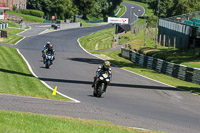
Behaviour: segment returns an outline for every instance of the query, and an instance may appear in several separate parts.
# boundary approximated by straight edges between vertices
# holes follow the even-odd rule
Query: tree
[[[50,20],[51,16],[56,16],[57,19],[59,19],[72,18],[73,17],[76,12],[77,14],[77,9],[74,5],[72,1],[73,0],[28,0],[27,3],[27,8],[30,9],[35,9],[43,11],[45,13],[45,17],[46,15]]]
[[[108,0],[108,4],[109,2],[110,4],[108,12],[109,14],[107,15],[111,15],[109,16],[113,15],[114,11],[117,7],[118,6],[120,5],[123,0]]]
[[[44,0],[40,1],[42,0],[27,0],[27,9],[33,9],[42,10],[41,2]]]
[[[160,8],[159,17],[169,17],[183,14],[188,13],[194,12],[199,10],[200,6],[199,0],[160,0]],[[149,0],[149,6],[153,11],[156,16],[157,14],[157,8],[158,0]]]
[[[197,0],[175,0],[177,1],[175,7],[176,7],[174,13],[174,15],[178,15],[188,13],[194,12],[199,10],[200,6],[200,5],[199,1],[198,3]]]
[[[83,19],[87,19],[87,15],[91,13],[95,3],[95,0],[73,0],[74,4],[76,5],[78,9],[80,14],[83,15]]]
[[[52,0],[51,10],[51,14],[55,15],[58,19],[72,18],[77,11],[77,8],[73,6],[73,4],[71,0]]]
[[[121,5],[119,4],[123,1],[121,0],[95,0],[94,8],[93,9],[93,13],[92,11],[91,16],[96,16],[96,18],[102,18],[102,17],[104,18],[108,16],[112,16],[114,13],[114,12],[118,5]]]
[[[30,9],[42,10],[49,19],[52,16],[56,16],[56,18],[61,19],[67,18],[71,18],[76,14],[82,15],[84,20],[88,18],[88,16],[92,16],[95,18],[105,18],[105,17],[113,15],[114,11],[119,4],[123,1],[121,0],[27,0],[27,8]]]

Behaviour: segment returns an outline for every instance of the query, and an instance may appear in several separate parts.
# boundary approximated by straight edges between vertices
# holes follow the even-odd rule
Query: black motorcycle
[[[106,90],[107,86],[110,82],[110,78],[108,73],[106,72],[101,72],[99,77],[97,78],[95,82],[94,87],[93,95],[97,97],[101,97],[101,96]]]

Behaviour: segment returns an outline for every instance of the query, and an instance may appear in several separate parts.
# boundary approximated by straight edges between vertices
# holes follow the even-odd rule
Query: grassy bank
[[[27,15],[23,14],[10,11],[5,12],[8,14],[12,14],[17,15],[23,17],[23,21],[32,22],[43,23],[44,21],[44,19],[42,18],[37,17],[29,15]]]
[[[63,117],[51,116],[26,113],[0,111],[0,117],[1,115],[0,124],[1,125],[0,132],[12,133],[17,132],[23,133],[21,132],[36,133],[42,132],[45,133],[53,133],[57,132],[62,133],[153,133],[153,131],[147,131],[134,129],[126,127],[119,126],[109,123],[109,122],[89,120],[79,119],[67,117]]]
[[[198,54],[195,54],[193,50],[181,50],[171,47],[163,46],[159,46],[159,43],[157,43],[157,48],[155,48],[155,41],[149,38],[153,35],[149,35],[149,37],[146,34],[146,44],[144,47],[144,30],[140,30],[137,35],[133,34],[130,33],[132,32],[127,32],[127,33],[120,36],[119,43],[121,44],[125,43],[129,43],[130,44],[129,48],[138,52],[144,54],[158,58],[171,62],[184,65],[191,67],[193,67],[200,68],[200,59]]]
[[[30,28],[31,27],[27,26],[23,29],[20,29],[20,25],[17,23],[10,21],[4,20],[6,21],[2,21],[0,22],[5,22],[9,24],[9,28],[3,29],[2,30],[2,31],[6,31],[7,33],[7,37],[5,37],[1,38],[0,42],[10,44],[15,44],[24,37],[16,35],[21,32]]]
[[[21,29],[15,28],[5,28],[7,29],[3,29],[3,31],[7,31],[7,38],[5,37],[1,38],[4,39],[0,42],[10,44],[14,44],[23,38],[22,36],[15,35],[25,30]]]
[[[19,95],[29,96],[45,98],[60,100],[69,100],[59,95],[54,96],[52,95],[52,91],[50,90],[45,86],[36,78],[31,74],[25,62],[24,61],[14,48],[3,46],[0,45],[0,71],[0,93],[14,94]]]
[[[1,20],[0,22],[7,23],[9,24],[9,27],[20,28],[20,24],[10,21],[6,20]]]
[[[98,26],[98,24],[94,23],[82,23],[82,27],[87,27],[94,26]]]
[[[117,13],[116,17],[121,17],[126,11],[126,7],[125,6],[121,4],[120,6],[120,10],[118,14]]]
[[[103,30],[92,34],[88,36],[84,36],[86,37],[80,39],[80,40],[82,43],[82,45],[86,50],[91,51],[96,50],[100,50],[109,48],[113,47],[111,45],[111,41],[112,43],[114,33],[112,32],[114,32],[114,28],[110,28],[110,29]]]

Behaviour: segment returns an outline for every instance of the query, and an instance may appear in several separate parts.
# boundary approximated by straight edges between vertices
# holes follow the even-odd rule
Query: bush
[[[23,9],[18,9],[16,12],[28,15],[37,16],[35,17],[40,17],[40,19],[43,15],[44,17],[44,12],[37,10]]]
[[[13,7],[13,11],[16,11],[17,8],[14,4]]]

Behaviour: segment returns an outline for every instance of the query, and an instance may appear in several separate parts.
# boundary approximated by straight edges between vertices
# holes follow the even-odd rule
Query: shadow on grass
[[[3,72],[12,74],[16,74],[24,76],[33,77],[35,77],[31,74],[28,74],[24,73],[11,70],[4,69],[0,68],[0,72]]]
[[[190,87],[180,86],[176,87],[184,90],[189,91],[193,93],[197,93],[196,94],[200,95],[200,88]]]

